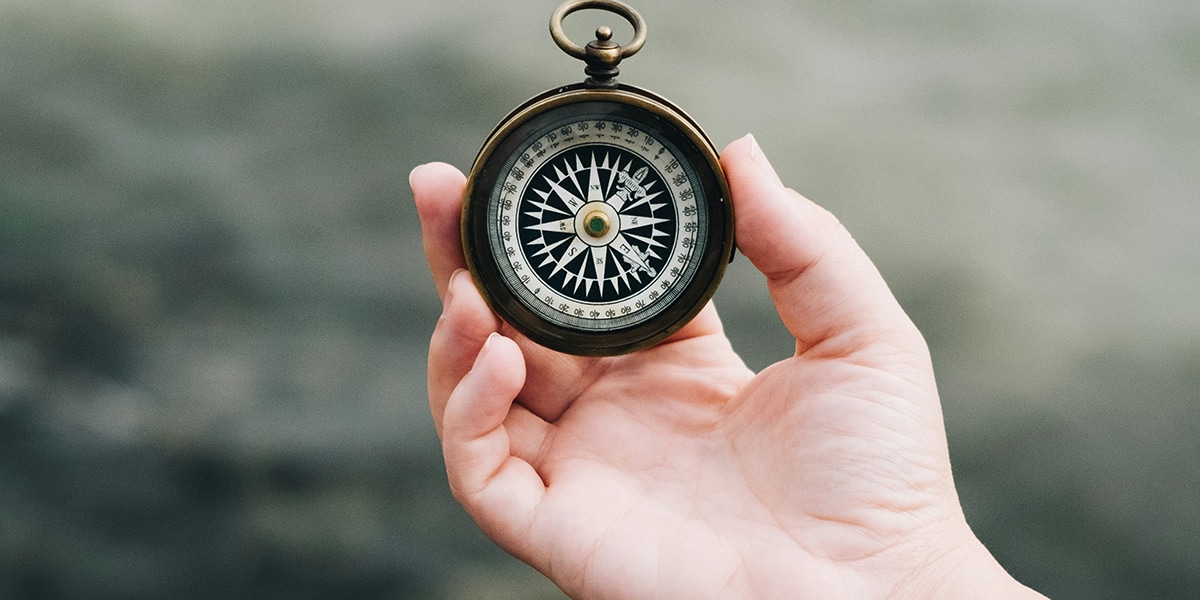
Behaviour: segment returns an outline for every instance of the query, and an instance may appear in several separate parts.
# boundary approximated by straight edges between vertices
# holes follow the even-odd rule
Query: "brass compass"
[[[631,7],[614,0],[570,0],[558,8],[549,21],[552,38],[565,53],[586,62],[586,81],[544,92],[519,106],[501,121],[482,146],[469,176],[462,218],[464,252],[475,283],[492,309],[510,325],[539,344],[558,351],[585,356],[617,355],[649,347],[682,328],[700,311],[713,294],[733,253],[733,212],[726,181],[713,144],[690,117],[664,99],[648,91],[617,82],[618,63],[640,51],[646,39],[646,23]],[[566,15],[589,7],[617,13],[634,27],[633,39],[624,46],[613,41],[611,28],[601,26],[585,48],[568,40],[561,26]]]

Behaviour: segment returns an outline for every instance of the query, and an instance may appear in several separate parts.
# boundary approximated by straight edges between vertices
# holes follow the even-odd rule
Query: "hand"
[[[549,351],[520,336],[490,311],[465,271],[458,226],[465,178],[448,164],[423,165],[410,175],[429,264],[445,308],[429,344],[429,397],[453,493],[488,536],[578,599],[727,598],[1038,597],[1009,578],[968,529],[954,488],[934,376],[923,338],[900,308],[872,263],[833,216],[783,185],[751,136],[732,143],[722,156],[735,208],[739,249],[762,273],[784,324],[796,339],[796,354],[754,375],[731,349],[711,302],[687,327],[655,347],[625,357],[581,358]]]

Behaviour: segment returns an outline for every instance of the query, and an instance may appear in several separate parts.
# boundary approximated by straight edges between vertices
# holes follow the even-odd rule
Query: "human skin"
[[[926,343],[866,255],[833,215],[784,186],[751,135],[731,143],[721,157],[735,206],[738,249],[762,274],[784,325],[796,340],[795,353],[755,375],[732,350],[711,302],[688,326],[655,347],[626,356],[587,358],[556,353],[525,339],[491,312],[466,273],[459,228],[465,177],[450,165],[433,163],[417,167],[410,176],[430,269],[444,307],[430,342],[428,373],[431,413],[442,444],[451,491],[487,536],[579,599],[822,598],[1042,598],[1010,577],[968,528],[954,487],[938,395]]]

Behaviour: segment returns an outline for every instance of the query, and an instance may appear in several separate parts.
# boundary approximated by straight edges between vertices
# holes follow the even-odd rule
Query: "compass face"
[[[467,234],[477,240],[474,261],[494,308],[511,323],[544,345],[579,354],[615,353],[653,341],[685,324],[708,298],[724,264],[728,220],[723,210],[723,197],[708,164],[701,160],[685,135],[651,113],[626,105],[591,101],[548,110],[511,133],[496,152],[504,154],[488,184],[485,210],[468,211]],[[485,190],[475,191],[470,202],[477,203]]]
[[[534,274],[521,282],[527,287],[537,278],[531,293],[545,287],[560,298],[558,310],[593,320],[583,325],[592,325],[602,315],[597,307],[641,300],[644,304],[662,295],[650,288],[675,249],[689,255],[691,248],[676,248],[680,222],[695,232],[698,218],[694,211],[688,216],[678,214],[671,202],[662,197],[672,191],[660,172],[642,157],[619,145],[579,144],[559,152],[541,162],[531,160],[535,170],[518,203],[500,211],[501,219],[512,214],[508,227],[501,227],[501,239],[511,239]],[[623,124],[602,120],[578,123],[573,126],[622,130]]]

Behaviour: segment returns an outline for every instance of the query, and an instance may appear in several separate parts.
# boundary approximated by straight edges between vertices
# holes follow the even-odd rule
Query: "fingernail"
[[[470,371],[473,372],[478,367],[479,363],[483,360],[489,349],[493,339],[501,335],[497,332],[493,332],[487,337],[480,350],[474,362]]]
[[[464,273],[466,272],[465,269],[457,269],[451,275],[447,286],[443,301],[443,311],[442,315],[444,316],[451,301],[456,284],[456,280]]]
[[[765,155],[753,134],[746,134],[751,143],[749,151],[750,158],[761,168],[762,168],[773,173],[774,169]]]
[[[745,136],[750,140],[751,145],[749,151],[751,159],[761,164],[762,159],[765,158],[762,153],[761,148],[753,134],[749,133]]]
[[[749,151],[749,156],[754,163],[761,169],[770,176],[772,180],[782,186],[782,181],[768,159],[765,155],[753,134],[746,134],[751,143]]]
[[[411,189],[414,176],[418,170],[419,170],[426,165],[420,164],[413,168],[410,172],[408,178],[409,184]]]

